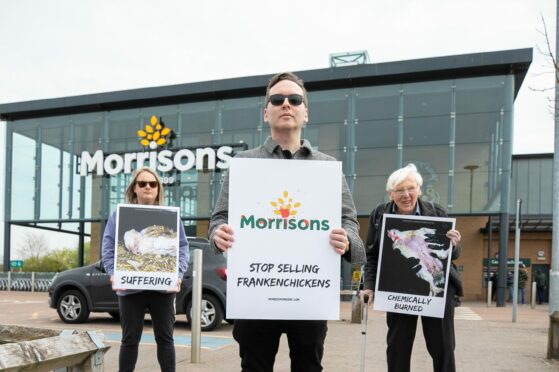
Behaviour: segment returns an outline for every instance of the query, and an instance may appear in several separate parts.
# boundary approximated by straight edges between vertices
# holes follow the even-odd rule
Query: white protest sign
[[[179,232],[180,214],[179,208],[131,204],[118,204],[116,215],[114,281],[114,287],[120,289],[167,290],[176,288],[178,272]]]
[[[380,247],[374,303],[374,309],[384,311],[442,318],[444,314],[452,252],[452,247],[450,241],[446,236],[447,231],[454,228],[455,219],[449,218],[388,214],[384,214],[380,240]]]
[[[229,225],[233,227],[235,240],[232,248],[228,250],[227,317],[233,319],[283,319],[320,320],[339,319],[340,283],[340,257],[329,244],[329,234],[332,229],[341,227],[342,170],[340,162],[235,158],[230,161],[229,180]]]

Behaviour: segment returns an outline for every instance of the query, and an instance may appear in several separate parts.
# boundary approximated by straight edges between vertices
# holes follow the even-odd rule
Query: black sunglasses
[[[294,106],[298,106],[302,104],[303,102],[303,96],[296,94],[285,95],[281,94],[275,94],[270,96],[268,102],[269,102],[274,106],[279,106],[283,105],[284,102],[286,98],[287,98],[290,105]]]
[[[136,184],[141,188],[145,188],[148,184],[150,187],[150,188],[154,189],[158,187],[158,182],[156,181],[136,181]]]

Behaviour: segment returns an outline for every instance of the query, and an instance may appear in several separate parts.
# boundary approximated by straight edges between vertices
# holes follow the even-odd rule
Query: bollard
[[[8,282],[7,291],[11,291],[11,271],[8,271]]]
[[[35,292],[35,272],[32,272],[31,279],[31,292]]]
[[[359,297],[359,290],[360,292],[363,276],[363,266],[354,266],[353,270],[351,287],[352,291],[352,304],[351,323],[360,323],[362,318],[362,301]]]
[[[192,295],[191,316],[192,321],[191,328],[191,363],[200,363],[201,337],[201,310],[202,288],[202,249],[193,249],[193,269],[192,273],[193,283]]]
[[[536,282],[532,282],[531,295],[531,309],[535,309],[536,301]]]
[[[490,281],[489,280],[487,287],[487,307],[491,307],[492,295],[492,287],[493,283]]]
[[[550,316],[550,324],[549,331],[548,344],[547,359],[559,359],[559,311],[554,311]]]
[[[353,293],[352,300],[352,308],[351,319],[351,323],[361,323],[362,313],[362,302],[358,295],[354,294]]]

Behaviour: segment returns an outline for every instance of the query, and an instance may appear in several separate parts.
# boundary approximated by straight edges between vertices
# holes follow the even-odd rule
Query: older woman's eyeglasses
[[[157,188],[158,186],[158,182],[156,181],[136,181],[136,184],[141,188],[145,188],[148,184],[150,187],[151,188]]]
[[[418,188],[416,186],[412,187],[399,189],[396,189],[391,192],[393,192],[398,196],[403,196],[407,193],[408,195],[412,195],[416,193]]]

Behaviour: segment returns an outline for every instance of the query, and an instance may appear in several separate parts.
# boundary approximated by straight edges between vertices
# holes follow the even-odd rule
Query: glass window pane
[[[136,152],[142,149],[137,133],[138,129],[143,128],[144,124],[142,121],[141,114],[139,109],[135,109],[131,110],[124,110],[112,111],[107,114],[109,131],[108,136],[108,153]]]
[[[230,131],[240,129],[252,128],[254,131],[262,123],[262,115],[259,103],[259,98],[252,97],[248,98],[223,100],[221,103],[221,124],[224,131]]]
[[[359,122],[365,121],[384,120],[389,119],[394,120],[398,118],[400,109],[400,95],[401,85],[389,85],[387,86],[378,86],[355,89],[355,115]]]
[[[72,194],[71,192],[72,202],[71,214],[67,218],[87,218],[98,217],[97,213],[95,217],[92,214],[92,174],[82,177],[77,173],[70,172],[72,178],[73,176]],[[84,206],[80,206],[81,196],[84,192]],[[65,211],[71,209],[65,203],[63,210]],[[74,164],[76,163],[77,159],[74,159]]]
[[[459,79],[455,81],[456,89],[456,110],[457,114],[472,113],[499,112],[501,108],[508,109],[505,105],[505,98],[506,76],[492,76],[490,77],[484,77],[463,79]]]
[[[34,219],[35,175],[35,162],[36,144],[34,132],[20,131],[17,133],[13,133],[12,140],[12,160],[11,169],[12,173],[11,198],[11,219],[15,220],[26,219]]]
[[[73,125],[74,137],[72,142],[68,142],[65,147],[65,151],[72,151],[69,149],[73,148],[75,155],[81,156],[82,151],[86,151],[92,154],[101,148],[103,141],[102,142],[103,119],[103,113],[95,113],[89,114],[73,115],[70,120]]]
[[[398,143],[398,122],[396,118],[391,120],[359,121],[358,125],[355,126],[355,142],[358,149],[381,148],[396,148]]]
[[[213,135],[210,133],[194,133],[187,135],[181,135],[180,144],[181,144],[180,148],[195,148],[201,146],[211,146],[213,142]]]
[[[355,166],[358,176],[382,176],[386,177],[396,169],[397,165],[397,151],[395,147],[393,148],[376,148],[366,149],[360,148],[355,154]],[[382,190],[385,190],[384,185]]]
[[[461,144],[456,146],[455,176],[453,210],[455,212],[470,212],[469,198],[472,194],[472,212],[491,211],[495,212],[499,210],[500,206],[500,178],[497,169],[489,173],[490,161],[490,147],[488,143],[470,144]]]
[[[489,143],[493,141],[498,141],[502,128],[501,115],[497,112],[486,112],[488,113],[474,114],[460,114],[456,116],[456,144]]]
[[[354,202],[356,206],[358,215],[369,215],[375,206],[381,203],[388,201],[385,190],[387,178],[385,174],[378,176],[358,176],[355,180],[353,194]]]
[[[322,152],[330,151],[334,150],[341,151],[347,146],[347,138],[346,127],[342,125],[331,124],[325,125],[307,125],[304,130],[303,137],[310,141],[312,146]]]
[[[450,116],[451,108],[451,91],[452,81],[446,80],[441,81],[404,84],[403,88],[404,96],[404,118],[417,117]]]
[[[221,136],[223,145],[239,145],[234,148],[235,153],[243,149],[239,146],[245,143],[248,148],[252,148],[261,145],[260,140],[260,132],[253,130],[246,131],[240,130],[234,131],[224,131]]]
[[[177,130],[177,142],[176,146],[179,148],[188,147],[192,147],[200,145],[208,145],[215,144],[214,139],[214,130],[216,123],[216,102],[204,102],[184,104],[179,106],[181,122],[180,126],[180,130]]]
[[[61,154],[61,149],[49,145],[43,144],[41,147],[41,184],[39,189],[40,205],[40,219],[55,219],[63,217],[60,212],[61,202],[59,199],[61,196],[60,190],[64,195],[68,195],[60,188],[64,186],[60,184],[61,168],[60,158]],[[43,130],[43,132],[47,132],[50,130]]]
[[[131,179],[131,174],[126,174],[122,173],[117,175],[110,177],[109,182],[109,210],[112,212],[116,210],[117,204],[125,202],[125,197],[126,189]]]
[[[472,212],[498,212],[500,207],[500,198],[501,176],[498,171],[502,166],[503,153],[506,147],[510,146],[510,142],[502,141],[503,126],[500,112],[487,112],[483,113],[458,114],[456,118],[456,143],[455,176],[453,212],[470,212],[470,191],[472,195]]]
[[[338,125],[343,124],[348,118],[348,102],[349,90],[341,89],[343,90],[335,90],[312,92],[308,94],[309,104],[308,112],[309,116],[309,125],[329,124],[334,123]]]
[[[404,132],[403,139],[404,151],[409,146],[422,146],[439,145],[444,144],[448,147],[450,139],[450,118],[446,116],[433,116],[429,117],[422,117],[404,118]]]

